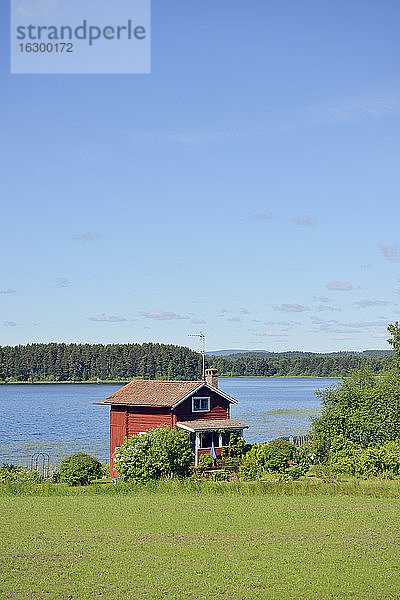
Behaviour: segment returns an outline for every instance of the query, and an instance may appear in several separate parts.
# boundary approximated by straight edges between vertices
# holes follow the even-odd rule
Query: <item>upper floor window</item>
[[[210,398],[208,397],[193,397],[192,400],[192,411],[195,412],[202,412],[209,411],[210,409]]]

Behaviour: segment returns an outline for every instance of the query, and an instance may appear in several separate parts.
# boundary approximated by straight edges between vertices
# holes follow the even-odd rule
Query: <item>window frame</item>
[[[216,430],[207,430],[209,431],[204,431],[200,432],[199,440],[200,444],[199,445],[199,449],[203,450],[207,450],[211,448],[211,446],[212,445],[208,446],[203,445],[203,436],[208,435],[212,435],[211,439],[214,444],[214,448],[221,448],[221,434]],[[217,440],[214,440],[215,436],[217,436]]]
[[[210,412],[211,408],[210,406],[211,404],[210,397],[200,396],[193,396],[192,399],[192,411],[193,413],[206,412]],[[207,400],[207,408],[203,409],[203,408],[196,409],[195,406],[195,400]]]

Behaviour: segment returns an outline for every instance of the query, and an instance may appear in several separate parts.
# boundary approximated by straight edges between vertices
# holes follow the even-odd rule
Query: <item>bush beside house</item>
[[[114,453],[114,464],[122,481],[131,481],[139,483],[144,483],[150,480],[174,476],[183,477],[188,475],[192,459],[192,454],[189,434],[181,429],[172,429],[167,426],[163,425],[155,429],[151,429],[140,435],[125,439],[122,445]]]

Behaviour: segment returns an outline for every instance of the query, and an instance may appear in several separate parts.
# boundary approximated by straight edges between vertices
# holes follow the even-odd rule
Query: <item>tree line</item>
[[[128,381],[135,376],[152,379],[171,379],[196,380],[201,379],[201,356],[188,348],[174,345],[152,343],[136,344],[81,344],[47,343],[0,347],[0,381],[6,382],[19,381],[78,381]],[[339,353],[335,354],[290,353],[259,355],[253,353],[227,356],[206,356],[206,366],[215,367],[221,376],[261,376],[265,377],[283,376],[346,377],[362,364],[367,364],[373,373],[379,373],[387,369],[393,359],[390,355],[368,356],[364,353],[358,354]]]
[[[386,370],[393,360],[392,356],[387,354],[380,356],[367,356],[363,353],[357,354],[308,354],[286,353],[282,355],[269,356],[241,355],[233,355],[208,358],[207,362],[216,368],[221,376],[262,376],[266,377],[277,376],[300,376],[323,377],[346,377],[362,365],[367,365],[376,374]]]
[[[98,379],[105,381],[109,380],[128,381],[134,377],[140,377],[152,379],[172,379],[195,380],[201,377],[201,356],[185,347],[155,343],[133,344],[87,344],[43,343],[25,345],[0,347],[0,377],[4,382],[11,381],[94,381]]]

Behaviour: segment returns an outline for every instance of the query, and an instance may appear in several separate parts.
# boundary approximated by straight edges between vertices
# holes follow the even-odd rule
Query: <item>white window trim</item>
[[[210,412],[210,397],[200,396],[193,396],[192,399],[192,412]],[[195,404],[195,400],[207,400],[208,406],[208,408],[206,409],[195,409],[194,404]]]

